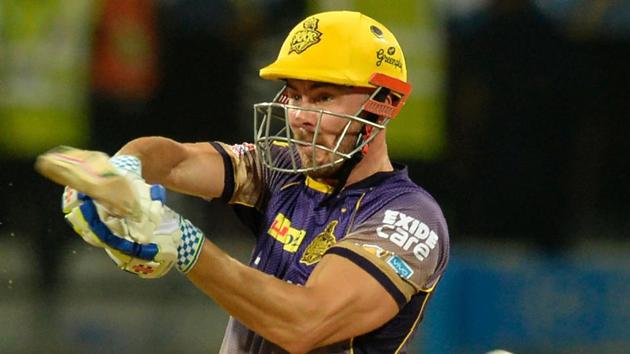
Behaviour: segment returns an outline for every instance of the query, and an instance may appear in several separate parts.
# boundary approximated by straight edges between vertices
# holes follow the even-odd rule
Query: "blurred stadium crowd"
[[[77,279],[116,295],[106,284],[84,280],[91,277],[90,254],[64,224],[57,204],[62,190],[32,172],[34,156],[59,143],[113,152],[128,140],[142,135],[162,135],[185,141],[218,140],[235,143],[252,139],[251,104],[271,99],[277,88],[258,80],[257,69],[275,57],[277,47],[290,27],[306,13],[331,7],[357,9],[389,24],[399,17],[413,29],[419,17],[423,32],[407,31],[400,40],[412,59],[432,42],[439,65],[416,63],[418,71],[429,72],[439,80],[428,96],[423,74],[411,79],[418,96],[436,97],[429,108],[437,118],[430,126],[437,137],[430,154],[405,154],[405,146],[422,144],[424,139],[393,133],[399,160],[409,165],[411,176],[441,201],[451,230],[456,273],[458,248],[478,250],[473,245],[511,245],[501,251],[509,253],[526,247],[554,260],[543,264],[558,267],[564,257],[582,252],[596,243],[607,246],[595,258],[613,257],[609,285],[622,292],[606,306],[620,307],[622,321],[628,319],[628,252],[630,151],[630,100],[627,87],[630,71],[630,2],[621,0],[586,1],[570,0],[497,0],[401,1],[400,7],[383,9],[378,1],[338,1],[121,0],[80,1],[52,0],[1,0],[0,5],[0,273],[0,305],[7,327],[14,316],[32,311],[9,312],[20,293],[38,306],[34,312],[61,313],[71,306],[59,298],[68,294],[68,269],[78,267],[76,253],[84,254]],[[85,326],[73,335],[63,334],[48,344],[22,341],[41,336],[50,315],[29,317],[27,336],[13,328],[14,337],[0,335],[0,352],[80,352],[93,349],[84,338],[102,338],[102,326]],[[247,237],[239,226],[216,225],[232,214],[214,204],[183,199],[178,202],[196,223],[218,238]],[[193,290],[174,289],[182,282],[171,277],[161,285],[134,285],[122,274],[111,281],[126,284],[126,296],[168,291],[203,301]],[[448,351],[434,338],[423,334],[417,352],[437,353],[466,352],[468,341]],[[627,339],[603,336],[588,343],[610,353],[629,346]],[[545,343],[516,346],[542,352],[580,352],[578,343],[569,342],[562,350]],[[21,292],[17,267],[28,268],[31,290]],[[172,305],[176,300],[166,295],[161,305],[170,316],[183,318]],[[169,352],[171,347],[151,335],[154,352]],[[134,342],[120,342],[119,352],[134,349]],[[248,242],[243,242],[235,252],[246,258]],[[453,279],[436,298],[455,288]],[[502,343],[496,332],[487,343]],[[219,324],[215,337],[220,340],[223,328]],[[405,126],[405,110],[397,125]],[[447,324],[435,322],[437,328],[452,328]],[[424,106],[410,111],[420,116]],[[606,316],[608,310],[596,310],[598,316]],[[180,351],[197,353],[196,346]],[[588,334],[591,326],[576,330]],[[207,328],[196,328],[197,333],[206,333]]]

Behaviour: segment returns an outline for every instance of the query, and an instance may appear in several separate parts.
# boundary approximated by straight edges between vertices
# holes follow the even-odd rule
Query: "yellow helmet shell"
[[[374,87],[369,81],[373,73],[379,73],[407,82],[407,72],[403,51],[393,34],[383,25],[371,18],[358,12],[342,11],[331,11],[309,16],[293,28],[285,40],[275,61],[260,70],[260,76],[265,79],[275,80],[292,79],[308,80],[349,86]]]

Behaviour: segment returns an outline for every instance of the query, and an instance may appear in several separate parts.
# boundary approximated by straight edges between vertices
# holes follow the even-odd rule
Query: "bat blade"
[[[91,197],[110,211],[114,216],[135,218],[139,213],[140,207],[136,194],[129,180],[118,172],[115,166],[110,163],[108,155],[97,151],[83,150],[67,146],[59,146],[39,156],[35,163],[35,170],[49,179],[61,185],[67,185]]]

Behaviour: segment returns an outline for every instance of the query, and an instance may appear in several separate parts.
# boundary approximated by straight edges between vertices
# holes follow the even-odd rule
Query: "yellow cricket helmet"
[[[294,79],[321,82],[352,87],[372,88],[371,93],[356,114],[342,114],[312,107],[307,108],[290,105],[283,87],[272,102],[254,104],[255,144],[262,163],[271,170],[283,172],[312,172],[343,165],[346,174],[368,151],[368,145],[401,110],[411,90],[411,86],[407,81],[406,65],[402,49],[393,34],[384,26],[373,19],[358,12],[334,11],[316,14],[308,17],[295,26],[284,42],[275,61],[260,70],[260,76],[265,79],[276,80]],[[299,139],[289,126],[287,115],[288,110],[310,111],[316,115],[318,128],[324,116],[332,116],[347,120],[333,148],[316,142],[317,132],[308,140]],[[341,142],[346,139],[350,126],[358,122],[362,127],[352,149],[341,148]],[[297,146],[311,146],[313,163],[302,166]],[[323,151],[333,157],[323,164],[315,161],[315,151]],[[285,146],[285,153],[278,153],[275,146]]]
[[[294,27],[285,40],[275,61],[260,70],[260,76],[265,79],[297,79],[324,82],[348,86],[375,87],[375,83],[370,83],[370,79],[376,72],[407,83],[407,71],[403,51],[393,34],[382,24],[359,12],[343,11],[330,11],[309,16]]]

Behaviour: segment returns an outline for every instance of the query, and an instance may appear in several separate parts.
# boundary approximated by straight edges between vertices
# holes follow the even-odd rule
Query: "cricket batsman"
[[[403,117],[397,117],[411,91],[403,51],[393,34],[384,25],[358,12],[336,11],[311,15],[292,28],[273,63],[259,70],[262,79],[283,81],[285,85],[271,102],[254,104],[254,142],[234,145],[218,142],[180,143],[164,137],[143,137],[127,143],[112,158],[100,152],[60,147],[39,157],[35,168],[53,180],[66,186],[63,197],[63,212],[75,231],[89,244],[104,249],[119,267],[142,278],[158,278],[174,267],[231,315],[220,353],[405,353],[449,260],[449,238],[446,221],[436,200],[408,177],[407,167],[390,161],[386,140],[386,125],[406,123]],[[165,205],[165,189],[207,199],[219,198],[231,205],[257,240],[249,264],[242,264],[218,248],[200,229]]]

